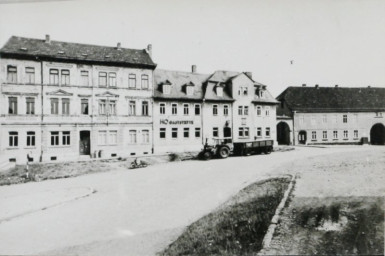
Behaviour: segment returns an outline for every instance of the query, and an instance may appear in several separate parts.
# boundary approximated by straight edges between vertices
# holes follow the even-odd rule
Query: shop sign
[[[160,124],[169,125],[167,124],[172,125],[193,125],[194,123],[194,121],[192,120],[175,120],[161,119],[160,122]]]

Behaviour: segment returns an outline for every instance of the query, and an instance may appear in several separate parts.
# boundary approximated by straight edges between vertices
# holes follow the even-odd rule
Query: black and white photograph
[[[384,255],[385,183],[385,0],[47,0],[0,0],[0,255],[95,256],[155,256],[222,255],[226,256],[311,255]]]

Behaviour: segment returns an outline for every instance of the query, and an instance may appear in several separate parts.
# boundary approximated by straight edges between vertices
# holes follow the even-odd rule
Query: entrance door
[[[307,135],[306,131],[300,131],[298,136],[298,140],[299,144],[306,144],[307,136]]]
[[[89,155],[90,153],[90,131],[80,131],[80,136],[79,149],[80,155]]]
[[[223,133],[225,138],[227,137],[231,137],[232,136],[231,132],[231,128],[229,127],[224,127]]]

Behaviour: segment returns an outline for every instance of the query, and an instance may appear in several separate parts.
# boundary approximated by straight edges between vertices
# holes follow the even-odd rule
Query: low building
[[[383,115],[385,111],[385,88],[378,88],[366,87],[360,88],[336,87],[309,87],[305,86],[299,87],[289,87],[276,98],[280,103],[277,109],[277,139],[279,144],[360,144],[365,143],[378,144],[385,145],[385,123]]]
[[[151,45],[146,49],[123,49],[119,43],[116,47],[109,47],[54,41],[47,35],[44,40],[18,37],[11,37],[0,51],[0,136],[0,153],[10,160],[25,164],[28,155],[32,161],[59,161],[83,159],[93,157],[109,157],[150,154],[153,150],[152,133],[152,109],[153,71],[156,67],[151,58]]]

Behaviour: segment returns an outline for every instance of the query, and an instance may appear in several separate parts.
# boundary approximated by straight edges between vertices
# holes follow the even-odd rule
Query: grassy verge
[[[248,255],[257,253],[262,248],[262,241],[277,207],[283,197],[284,193],[288,186],[291,178],[276,178],[253,184],[242,190],[235,196],[216,210],[189,226],[185,232],[174,242],[159,255]]]
[[[296,198],[285,212],[283,222],[286,224],[279,227],[271,249],[265,252],[265,254],[295,255],[312,255],[316,254],[321,255],[384,255],[384,199],[377,197],[356,197],[352,198],[336,197],[331,198]]]

